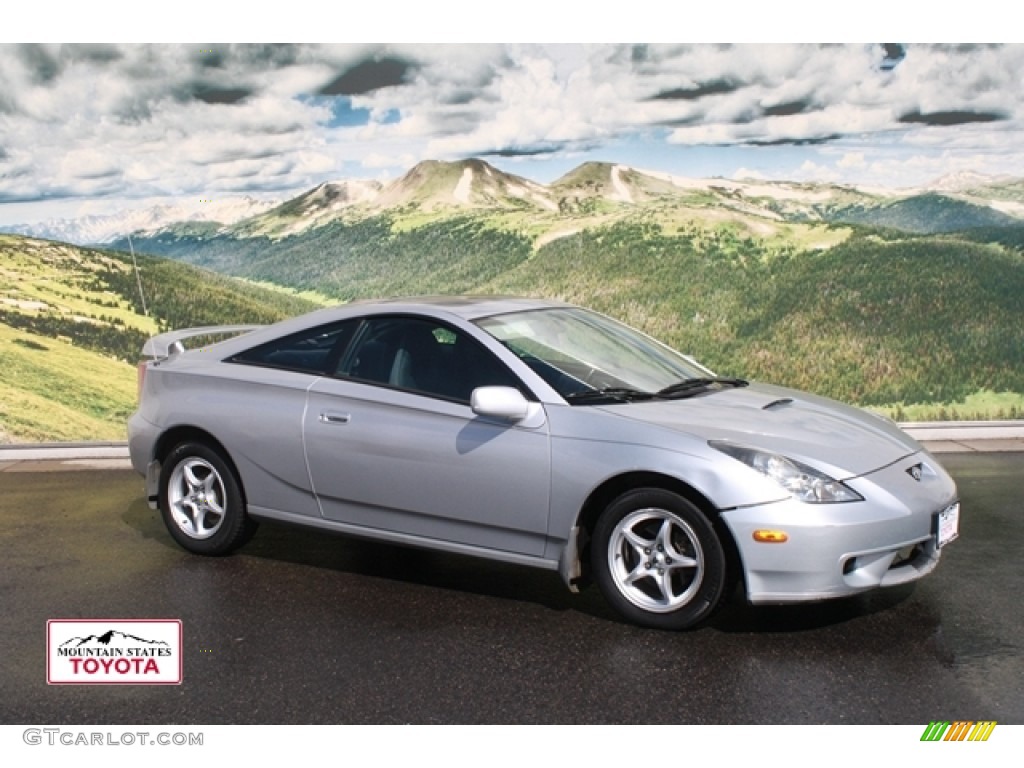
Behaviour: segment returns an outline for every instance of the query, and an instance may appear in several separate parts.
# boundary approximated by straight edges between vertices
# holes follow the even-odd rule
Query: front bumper
[[[743,566],[748,600],[753,603],[784,603],[840,597],[879,587],[894,586],[921,578],[935,569],[939,559],[936,532],[936,516],[957,500],[955,484],[933,458],[921,452],[863,476],[845,482],[864,497],[864,501],[838,504],[808,504],[793,500],[723,511],[722,518],[734,536]],[[753,539],[755,529],[783,530],[789,538],[783,543],[762,543]],[[919,481],[909,470],[919,466]]]

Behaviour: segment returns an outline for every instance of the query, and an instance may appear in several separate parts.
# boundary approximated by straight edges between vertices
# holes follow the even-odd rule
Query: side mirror
[[[471,393],[471,409],[477,415],[515,422],[522,421],[530,414],[530,404],[518,389],[512,387],[498,386],[486,386],[477,388]]]

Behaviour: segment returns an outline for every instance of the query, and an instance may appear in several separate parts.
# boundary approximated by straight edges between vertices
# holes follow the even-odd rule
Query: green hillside
[[[805,389],[863,405],[934,404],[954,404],[982,391],[1024,393],[1024,259],[1019,252],[940,236],[886,239],[864,232],[826,250],[799,251],[784,247],[772,248],[755,239],[685,229],[670,233],[638,223],[593,230],[559,240],[542,249],[534,259],[484,286],[488,291],[550,295],[591,306],[635,325],[700,359],[719,373],[744,376]],[[992,413],[946,410],[946,417],[1018,417],[1019,396]]]
[[[834,222],[860,224],[876,227],[884,227],[912,233],[947,233],[983,227],[1010,227],[1020,224],[1019,220],[989,207],[939,194],[929,193],[880,205],[865,206],[860,204],[828,210],[824,214],[827,219]]]
[[[239,275],[348,299],[422,293],[508,293],[556,297],[593,307],[629,322],[697,357],[717,371],[798,387],[859,404],[881,407],[898,418],[1016,418],[1024,415],[1024,259],[1014,230],[993,227],[964,234],[916,235],[770,221],[710,207],[705,210],[662,205],[621,212],[616,219],[535,215],[519,220],[512,216],[461,214],[414,227],[401,217],[375,217],[348,224],[336,222],[281,241],[223,238],[203,243],[180,239],[169,251]]]
[[[126,420],[136,405],[136,365],[145,338],[172,327],[227,323],[266,323],[306,311],[314,305],[308,300],[242,282],[176,262],[145,256],[138,257],[140,276],[148,313],[144,315],[135,273],[128,255],[0,234],[0,416],[0,443],[81,440],[124,440]]]
[[[312,291],[344,300],[418,293],[457,293],[470,291],[531,257],[532,241],[523,235],[490,226],[485,218],[462,215],[429,222],[409,231],[392,228],[393,218],[384,216],[347,223],[338,221],[304,232],[301,236],[274,240],[262,237],[236,239],[226,235],[200,242],[165,234],[155,239],[140,239],[135,246],[247,279],[283,285],[302,291]]]

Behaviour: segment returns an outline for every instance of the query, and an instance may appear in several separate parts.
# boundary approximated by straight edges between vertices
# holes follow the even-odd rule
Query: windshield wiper
[[[746,380],[735,378],[711,377],[698,377],[683,380],[659,390],[656,395],[660,397],[673,397],[678,398],[691,396],[714,387],[724,388],[729,387],[743,387],[749,385]]]
[[[582,404],[599,402],[630,402],[638,400],[667,399],[678,399],[695,395],[712,388],[739,387],[747,386],[748,382],[739,378],[702,377],[683,380],[655,392],[650,392],[624,387],[608,387],[582,391],[566,395],[565,399],[572,404]]]
[[[606,387],[597,389],[588,390],[565,395],[566,401],[572,404],[581,404],[597,402],[629,402],[634,400],[651,399],[657,396],[653,393],[622,387]]]

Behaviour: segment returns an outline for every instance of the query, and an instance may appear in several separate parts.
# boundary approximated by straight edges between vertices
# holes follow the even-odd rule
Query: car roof
[[[234,354],[259,344],[316,326],[365,315],[394,313],[399,314],[421,314],[438,317],[451,316],[470,322],[485,317],[514,312],[574,306],[563,302],[534,298],[502,296],[423,296],[377,300],[362,300],[324,308],[259,328],[249,333],[231,338],[208,348],[209,356],[199,350],[190,350],[190,359],[205,357],[220,360],[226,355]]]
[[[381,307],[393,311],[420,311],[425,310],[444,311],[467,320],[472,320],[493,315],[557,307],[570,307],[568,303],[546,299],[511,296],[454,296],[438,295],[357,301],[343,306],[347,308],[364,308]]]

